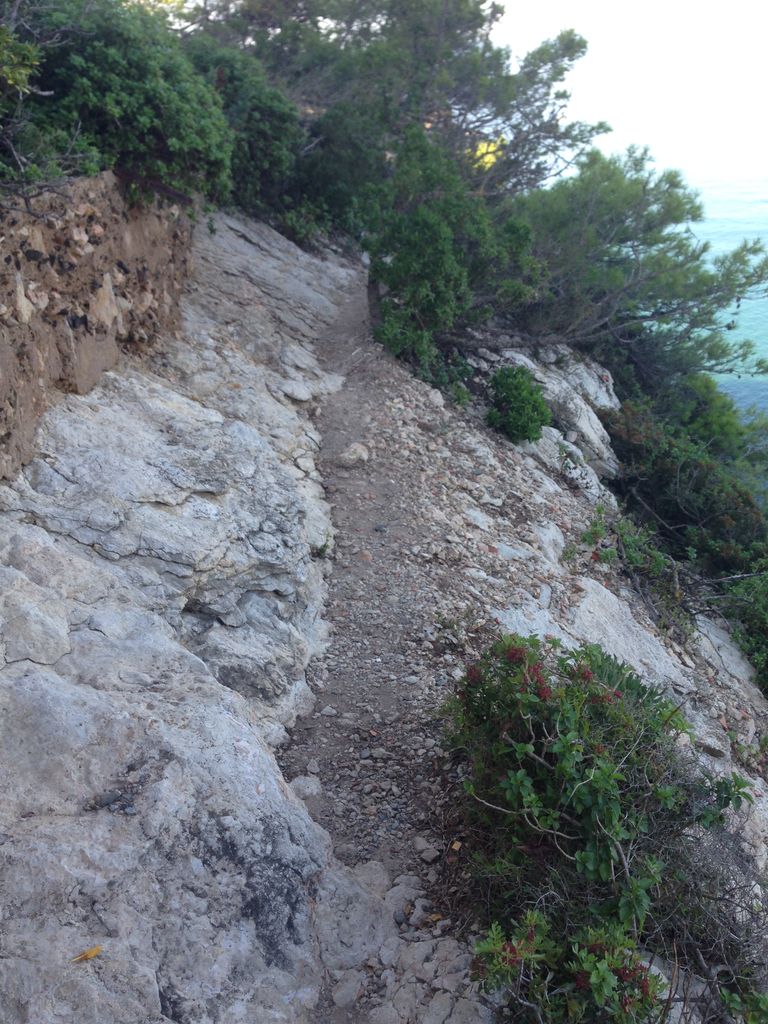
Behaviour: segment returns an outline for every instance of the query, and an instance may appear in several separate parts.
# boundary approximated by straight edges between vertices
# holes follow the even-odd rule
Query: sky
[[[648,145],[659,169],[673,167],[682,171],[689,184],[698,188],[712,181],[732,182],[768,180],[768,4],[763,0],[732,0],[707,4],[690,0],[646,0],[629,3],[618,0],[507,0],[505,15],[495,31],[495,42],[508,47],[517,58],[565,28],[573,28],[588,41],[589,49],[565,82],[572,97],[569,112],[574,120],[607,121],[615,131],[597,143],[606,152],[622,151],[630,144]]]

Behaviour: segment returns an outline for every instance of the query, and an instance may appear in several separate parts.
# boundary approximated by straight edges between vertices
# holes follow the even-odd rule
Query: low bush
[[[735,637],[756,671],[756,679],[766,693],[768,690],[768,550],[762,556],[754,561],[751,573],[726,585],[726,610],[736,621]]]
[[[750,488],[741,481],[737,472],[712,454],[707,445],[655,416],[647,406],[625,401],[620,411],[605,417],[615,451],[623,465],[621,488],[631,508],[643,517],[649,518],[675,557],[696,559],[708,571],[731,573],[749,571],[756,552],[768,539],[768,523]]]
[[[513,1020],[546,1024],[570,1022],[647,1022],[660,1020],[668,995],[666,981],[649,966],[654,957],[676,977],[703,976],[708,980],[683,997],[709,1021],[729,1021],[728,1011],[740,1001],[747,1021],[747,1007],[766,1008],[756,990],[765,966],[765,909],[753,875],[727,825],[728,816],[752,799],[742,777],[708,777],[676,741],[688,728],[675,707],[628,668],[592,644],[566,653],[556,641],[512,636],[501,639],[468,671],[450,708],[454,741],[469,761],[466,813],[477,874],[494,921],[486,940],[478,946],[477,973],[487,984],[506,988]]]
[[[675,559],[660,547],[657,533],[647,525],[640,525],[627,515],[608,517],[605,506],[599,503],[595,508],[595,515],[581,536],[582,543],[593,548],[592,560],[614,564],[633,581],[636,591],[643,597],[649,613],[658,627],[682,640],[690,636],[692,625],[691,615],[686,605],[680,582],[680,567]]]
[[[487,415],[487,423],[505,434],[514,442],[539,440],[542,433],[542,427],[551,423],[551,414],[540,387],[535,381],[530,371],[523,367],[516,366],[503,368],[495,372],[490,382],[490,387],[492,406]]]

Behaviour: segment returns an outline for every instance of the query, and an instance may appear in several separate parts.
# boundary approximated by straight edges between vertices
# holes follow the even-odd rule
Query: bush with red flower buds
[[[751,798],[745,781],[737,776],[709,779],[676,740],[688,728],[676,707],[629,668],[592,644],[569,652],[554,638],[501,637],[467,673],[450,708],[454,743],[468,761],[466,816],[469,838],[486,900],[496,920],[477,949],[485,985],[505,988],[513,1020],[559,1024],[573,1021],[633,1024],[660,1019],[668,987],[657,973],[649,972],[647,951],[691,974],[727,963],[731,972],[721,1006],[706,1010],[714,1022],[728,1001],[755,1002],[752,979],[768,956],[765,908],[755,896],[753,875],[735,876],[733,865],[711,856],[717,843],[737,854],[739,840],[725,820]],[[713,999],[711,984],[694,989]]]

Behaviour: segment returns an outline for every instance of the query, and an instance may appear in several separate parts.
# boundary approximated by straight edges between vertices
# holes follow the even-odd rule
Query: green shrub
[[[582,543],[592,546],[596,545],[606,537],[607,533],[606,514],[606,510],[604,504],[599,504],[595,506],[595,515],[581,537]]]
[[[708,446],[656,417],[647,406],[625,401],[620,411],[605,417],[615,452],[624,466],[620,485],[633,510],[643,517],[649,517],[675,557],[686,558],[693,549],[704,568],[728,573],[749,571],[757,550],[768,538],[768,523],[749,487],[742,483],[737,472],[712,454]]]
[[[680,567],[674,558],[659,547],[657,533],[647,526],[639,525],[628,516],[620,515],[608,522],[605,506],[598,504],[595,508],[595,515],[581,536],[581,542],[593,548],[592,559],[604,563],[614,563],[625,573],[631,577],[636,589],[645,599],[647,609],[657,626],[681,640],[690,636],[692,625],[690,613],[685,604],[679,578]]]
[[[478,950],[477,974],[489,984],[507,987],[513,1020],[546,1022],[635,1022],[657,1020],[665,998],[646,961],[653,954],[694,973],[729,964],[721,980],[734,998],[753,999],[754,978],[765,958],[764,909],[754,898],[754,877],[740,866],[739,841],[726,829],[726,815],[752,798],[740,776],[713,778],[703,773],[675,740],[687,728],[677,709],[631,670],[591,644],[565,654],[557,641],[513,636],[502,638],[468,671],[450,708],[454,741],[468,759],[467,845],[474,847],[476,872],[495,923]],[[710,1020],[723,1019],[722,1007],[709,1006]]]
[[[371,277],[387,286],[389,294],[382,304],[378,338],[392,351],[415,364],[421,375],[439,385],[450,384],[451,378],[440,380],[447,350],[451,349],[451,331],[487,318],[494,306],[525,301],[527,289],[509,287],[509,279],[519,277],[526,262],[528,234],[506,219],[496,224],[485,201],[468,188],[455,161],[421,130],[410,129],[395,154],[392,175],[384,184],[369,189],[359,215],[366,228],[364,242],[371,255]]]
[[[39,61],[39,52],[34,45],[20,42],[8,28],[0,24],[0,103],[7,93],[15,94],[28,91],[30,77],[33,73]]]
[[[231,188],[230,166],[232,138],[215,91],[197,74],[163,15],[138,3],[125,3],[118,0],[63,0],[55,5],[32,8],[33,29],[48,33],[62,30],[62,43],[44,51],[35,83],[37,92],[27,111],[39,132],[60,139],[78,136],[78,148],[93,155],[102,167],[113,167],[139,179],[140,187],[168,186],[188,192],[199,192],[219,201],[227,198]]]
[[[505,434],[514,442],[539,440],[542,433],[542,427],[551,423],[551,415],[540,387],[535,381],[530,371],[523,367],[515,366],[502,368],[494,373],[490,383],[492,406],[487,415],[487,423]]]
[[[248,53],[218,44],[207,35],[196,35],[187,42],[186,51],[196,69],[220,97],[227,120],[234,136],[231,166],[234,202],[248,213],[255,213],[281,206],[292,183],[303,133],[299,124],[297,109],[282,93],[269,85],[258,61]]]
[[[735,637],[744,652],[756,670],[758,683],[768,693],[768,551],[753,563],[753,571],[756,575],[727,584],[727,612],[736,619]]]

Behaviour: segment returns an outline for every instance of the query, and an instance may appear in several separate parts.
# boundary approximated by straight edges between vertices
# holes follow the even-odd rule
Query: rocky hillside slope
[[[434,814],[451,762],[442,748],[437,713],[475,633],[502,628],[597,642],[674,692],[697,729],[698,746],[715,770],[728,770],[765,731],[766,705],[725,633],[709,622],[685,651],[658,635],[627,580],[583,551],[564,559],[607,494],[595,473],[611,471],[591,406],[615,401],[599,367],[566,365],[567,352],[534,365],[560,403],[557,423],[537,445],[519,449],[454,409],[374,346],[367,334],[364,268],[334,253],[309,257],[266,227],[220,215],[213,235],[199,227],[177,335],[166,332],[147,354],[130,353],[87,394],[49,393],[29,463],[0,489],[0,763],[6,795],[0,807],[0,1019],[9,1023],[259,1024],[470,1024],[491,1018],[468,976],[470,952],[438,903],[453,858]],[[755,808],[743,828],[745,846],[764,868],[768,852],[768,786],[754,777]],[[292,787],[285,782],[272,751],[290,738],[280,755]]]
[[[84,396],[55,396],[37,434],[35,457],[13,483],[0,488],[2,668],[0,672],[0,751],[5,795],[0,812],[3,923],[0,965],[0,1019],[7,1022],[303,1021],[316,1002],[326,969],[343,969],[371,954],[388,936],[384,917],[349,874],[339,873],[330,855],[330,843],[280,777],[269,747],[306,697],[303,669],[321,641],[322,578],[310,550],[329,530],[311,462],[318,438],[300,410],[333,385],[306,344],[331,324],[356,274],[339,261],[308,260],[270,231],[221,219],[215,236],[198,232],[196,272],[188,288],[181,337],[164,345],[151,366],[127,363]],[[100,956],[75,966],[73,956],[100,945]]]

